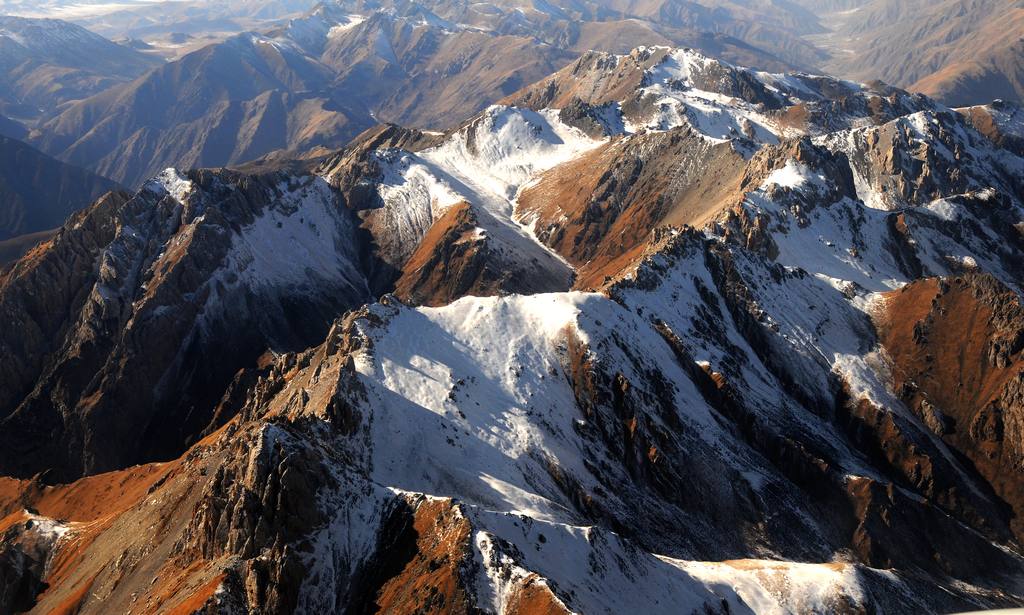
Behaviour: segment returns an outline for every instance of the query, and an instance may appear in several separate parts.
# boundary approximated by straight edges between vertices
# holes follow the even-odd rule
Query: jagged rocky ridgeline
[[[1024,603],[1023,525],[1024,313],[1022,306],[1024,160],[1010,144],[1024,137],[1019,111],[1003,106],[956,111],[889,87],[745,70],[684,50],[653,48],[622,56],[591,54],[443,135],[382,126],[307,172],[166,171],[135,194],[108,194],[0,276],[0,351],[15,359],[0,389],[0,482],[2,608],[43,612],[500,612],[504,613],[855,612],[944,611]]]

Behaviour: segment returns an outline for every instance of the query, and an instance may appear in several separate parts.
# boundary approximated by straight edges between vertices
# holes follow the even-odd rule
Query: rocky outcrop
[[[42,369],[48,357],[59,350],[59,340],[72,326],[68,314],[80,311],[87,301],[87,289],[96,283],[95,259],[100,250],[111,242],[116,232],[115,212],[129,200],[129,194],[113,193],[96,202],[89,210],[75,215],[66,228],[47,244],[42,245],[1,274],[0,283],[6,335],[3,339],[5,353],[19,359],[12,362],[0,390],[0,403],[6,417],[18,400],[34,387],[33,380]],[[66,305],[66,311],[52,310],[51,305]]]
[[[644,72],[662,60],[668,52],[668,48],[637,49],[626,56],[597,52],[589,52],[550,77],[511,95],[504,102],[511,105],[524,106],[535,109],[568,107],[575,101],[595,106],[610,102],[618,102],[630,96],[643,82]]]
[[[26,513],[13,513],[0,522],[0,527],[3,531],[0,544],[0,609],[11,613],[28,611],[34,605],[36,596],[47,587],[43,579],[46,573],[46,565],[54,547],[56,536],[49,532],[49,528],[40,526],[40,521]],[[45,525],[50,520],[41,520]]]
[[[486,231],[477,227],[477,221],[469,204],[460,204],[452,207],[431,227],[413,254],[406,263],[402,275],[395,284],[395,294],[404,301],[416,305],[445,305],[460,297],[468,295],[483,296],[529,288],[525,281],[516,279],[514,273],[497,269],[489,262]]]
[[[369,612],[402,613],[407,612],[469,614],[478,612],[463,572],[472,560],[472,526],[458,506],[447,500],[421,500],[406,504],[393,514],[404,517],[387,522],[390,527],[385,530],[385,540],[378,552],[381,559],[374,561],[373,569],[382,577],[379,587],[367,587],[369,604],[351,605],[352,612]]]
[[[1019,104],[1008,101],[999,100],[985,106],[976,106],[958,110],[978,132],[990,139],[996,146],[1013,152],[1024,157],[1024,108]]]
[[[1023,187],[1016,177],[1014,157],[1007,159],[1003,150],[996,150],[977,132],[966,129],[966,120],[959,114],[952,112],[930,112],[926,111],[896,119],[880,126],[831,135],[823,139],[831,148],[846,152],[864,193],[861,198],[871,206],[888,209],[894,209],[988,188],[996,188],[1019,201],[1024,198]]]
[[[342,151],[324,161],[318,168],[318,173],[327,179],[340,193],[344,204],[361,222],[357,231],[360,248],[360,262],[373,294],[380,295],[392,289],[405,261],[417,246],[408,242],[396,241],[394,229],[389,227],[389,219],[378,192],[383,173],[379,153],[394,150],[414,151],[438,144],[442,139],[442,135],[433,135],[393,125],[382,125],[364,132]]]

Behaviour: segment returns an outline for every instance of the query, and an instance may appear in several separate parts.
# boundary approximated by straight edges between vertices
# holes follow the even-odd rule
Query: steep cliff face
[[[540,240],[578,267],[577,287],[593,287],[601,284],[604,276],[617,271],[622,259],[635,258],[648,240],[651,229],[666,225],[703,225],[718,216],[722,209],[738,200],[745,159],[731,143],[711,143],[699,133],[687,126],[625,139],[617,139],[596,150],[557,167],[521,192],[516,213],[521,219],[531,222]]]
[[[958,110],[968,119],[974,128],[994,142],[998,146],[1011,151],[1019,155],[1024,155],[1024,111],[1020,104],[1004,101],[996,101],[989,105],[970,107]]]
[[[1024,604],[1019,436],[1024,242],[1020,155],[970,115],[942,110],[925,98],[822,78],[749,72],[684,50],[650,49],[582,61],[596,98],[569,93],[562,108],[545,107],[570,80],[560,75],[523,93],[530,106],[494,106],[445,134],[379,127],[305,175],[167,171],[136,195],[110,195],[0,277],[3,350],[20,359],[0,390],[4,421],[0,484],[2,600],[36,612],[343,612],[530,613],[939,612]],[[69,308],[44,310],[46,296]]]
[[[256,359],[266,351],[302,348],[321,336],[334,314],[368,299],[365,281],[356,267],[351,222],[322,178],[273,176],[255,178],[201,171],[188,178],[170,169],[131,198],[111,195],[70,222],[50,243],[27,256],[3,276],[3,310],[17,327],[4,327],[3,343],[18,359],[2,386],[5,456],[1,463],[5,473],[27,477],[49,467],[58,479],[122,467],[139,461],[174,457],[208,427],[213,407],[238,369],[256,366]],[[287,264],[274,256],[284,240],[293,248]],[[53,301],[66,308],[53,311]]]

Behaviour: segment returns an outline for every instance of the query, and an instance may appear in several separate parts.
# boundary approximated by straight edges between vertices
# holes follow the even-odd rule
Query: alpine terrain
[[[273,32],[242,34],[157,68],[136,80],[67,106],[32,143],[140,188],[106,192],[24,256],[0,271],[0,511],[0,612],[95,613],[919,613],[1024,606],[1024,110],[1011,101],[959,108],[876,81],[864,84],[796,71],[764,72],[679,44],[590,52],[595,45],[544,45],[517,29],[514,9],[488,20],[486,4],[423,9],[396,3],[393,11],[329,21],[324,8]],[[249,160],[260,143],[291,151],[382,119],[422,118],[464,102],[465,118],[443,132],[376,123],[341,149],[223,169],[152,168],[164,151],[185,147],[196,166]],[[598,36],[573,15],[594,8],[582,1],[518,10],[533,36]],[[395,84],[455,82],[502,74],[462,101],[456,89],[405,100]],[[655,11],[683,28],[682,3],[618,3],[617,15]],[[367,97],[345,108],[320,93],[352,87]],[[528,63],[530,80],[509,77],[501,63]],[[433,70],[479,62],[496,71]],[[738,19],[757,2],[725,3]]]

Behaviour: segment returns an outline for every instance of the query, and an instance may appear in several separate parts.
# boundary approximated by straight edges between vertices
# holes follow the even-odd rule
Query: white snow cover
[[[760,615],[782,615],[790,613],[825,613],[841,607],[840,595],[847,597],[853,605],[866,606],[866,597],[857,567],[847,564],[816,564],[755,560],[742,560],[731,562],[688,562],[668,560],[706,585],[728,593],[733,591],[747,608]]]
[[[387,234],[384,241],[406,246],[411,250],[433,222],[452,204],[463,201],[471,205],[492,249],[512,260],[536,264],[567,285],[572,271],[562,258],[537,241],[530,230],[513,218],[517,198],[521,188],[544,172],[602,143],[561,122],[555,110],[535,111],[493,105],[438,146],[416,153],[394,150],[377,154],[383,175],[377,190],[384,204],[383,221],[393,232]]]
[[[863,152],[869,149],[868,143],[882,131],[887,131],[900,135],[906,135],[910,142],[909,147],[900,147],[903,157],[920,156],[919,152],[930,151],[942,163],[958,168],[966,180],[968,191],[974,192],[998,189],[1007,194],[1014,194],[1020,187],[1006,182],[1003,177],[1024,178],[1024,159],[1004,149],[994,147],[992,143],[975,131],[967,127],[954,113],[925,110],[898,118],[882,126],[868,126],[839,131],[814,138],[814,142],[835,151],[843,152],[849,157],[859,199],[870,207],[889,211],[917,204],[908,202],[894,191],[885,189],[883,182],[891,178],[873,167],[864,159]],[[952,151],[946,142],[952,140],[958,152]],[[909,168],[902,172],[910,173]]]
[[[0,16],[0,39],[5,39],[23,48],[26,53],[35,56],[50,57],[65,54],[70,50],[102,52],[116,49],[116,44],[76,24],[54,19],[39,19],[34,16],[12,16],[13,11],[3,10],[7,7],[0,7],[4,14]],[[8,47],[4,52],[11,53],[12,49]]]
[[[327,38],[334,38],[351,29],[366,19],[364,17],[356,15],[349,15],[344,23],[331,26],[327,34]]]
[[[565,518],[565,505],[524,489],[534,471],[528,457],[539,449],[558,459],[571,460],[580,456],[567,448],[563,430],[572,430],[574,396],[563,379],[555,376],[560,369],[558,347],[567,328],[578,332],[575,321],[583,304],[608,301],[597,295],[568,293],[555,295],[515,296],[501,299],[467,297],[441,309],[401,310],[391,321],[387,334],[377,341],[372,355],[359,365],[369,389],[379,394],[381,411],[373,423],[374,441],[383,443],[375,452],[374,478],[377,482],[404,490],[459,498],[493,508],[525,514],[540,519]]]
[[[1001,133],[1024,139],[1024,107],[1017,103],[998,100],[991,104],[978,107],[972,107],[957,110],[962,112],[982,109],[990,116]]]
[[[380,224],[393,231],[382,235],[378,241],[382,244],[385,253],[397,253],[406,257],[410,255],[432,224],[440,218],[449,207],[467,199],[433,173],[427,163],[410,153],[400,150],[387,150],[376,154],[383,175],[377,189],[383,204],[382,210],[375,212]]]
[[[276,41],[294,43],[300,47],[313,53],[318,53],[329,39],[336,37],[353,28],[366,20],[364,16],[340,13],[340,8],[330,4],[325,4],[319,6],[307,15],[289,20],[286,28],[276,37]]]
[[[321,177],[295,179],[293,184],[278,185],[279,199],[250,225],[242,228],[240,233],[233,238],[227,269],[239,275],[240,279],[253,288],[263,287],[277,289],[327,282],[346,283],[355,288],[363,287],[363,276],[355,265],[357,257],[352,241],[351,226],[341,209],[331,188]],[[281,258],[280,250],[288,249],[288,258]]]
[[[786,358],[786,385],[741,332],[699,250],[676,257],[657,255],[647,267],[658,270],[658,284],[621,289],[615,302],[600,294],[572,293],[461,299],[443,308],[370,307],[386,324],[365,329],[373,340],[358,353],[355,364],[368,396],[368,475],[374,486],[371,505],[336,498],[324,504],[339,515],[316,536],[314,557],[335,562],[366,556],[368,537],[379,524],[373,509],[390,492],[455,498],[473,525],[474,556],[484,573],[475,577],[478,600],[499,613],[517,584],[534,573],[574,610],[586,613],[673,613],[727,603],[734,612],[783,613],[828,612],[842,595],[854,606],[866,602],[863,574],[899,585],[897,577],[842,563],[801,564],[764,559],[713,563],[675,559],[648,552],[609,531],[583,525],[574,505],[547,469],[553,464],[586,494],[597,494],[602,481],[593,474],[576,397],[564,370],[570,338],[586,343],[596,364],[616,366],[631,383],[643,383],[646,371],[660,370],[675,394],[677,418],[729,468],[722,481],[743,486],[769,506],[786,481],[769,466],[756,464],[723,428],[651,320],[679,338],[698,366],[723,377],[765,425],[815,444],[848,475],[879,478],[860,453],[851,451],[832,420],[805,411],[806,400],[833,403],[834,375],[844,380],[851,394],[913,419],[889,390],[886,360],[877,349],[868,315],[880,294],[904,285],[909,279],[888,244],[891,212],[846,197],[829,204],[821,196],[838,193],[833,179],[803,163],[789,159],[748,196],[742,207],[769,218],[768,231],[778,251],[769,258],[736,248],[733,263],[754,305],[772,351]],[[492,107],[475,123],[456,132],[442,145],[419,153],[389,152],[380,157],[385,174],[379,190],[386,209],[394,209],[395,225],[416,234],[453,203],[464,199],[478,208],[486,235],[496,235],[516,250],[528,245],[511,217],[519,190],[541,172],[599,144],[560,123],[555,113]],[[947,256],[994,266],[969,239],[955,239],[926,222],[955,223],[970,214],[948,197],[907,216],[927,272],[948,273]],[[814,537],[819,520],[798,509],[792,521]],[[618,493],[604,493],[600,504],[616,510]],[[929,130],[930,123],[912,120],[913,131]],[[702,238],[725,242],[709,227]]]
[[[557,110],[545,110],[538,112],[513,107],[491,106],[467,127],[461,130],[439,147],[423,152],[422,157],[451,173],[473,192],[487,197],[499,210],[507,215],[511,213],[511,205],[519,188],[542,172],[597,146],[602,141],[589,138],[579,130],[563,124],[559,119]]]
[[[179,202],[184,202],[194,187],[193,183],[189,180],[179,171],[173,168],[168,168],[163,171],[154,178],[145,183],[143,188],[158,194],[167,194]]]
[[[924,206],[923,210],[932,213],[941,219],[949,222],[957,220],[960,216],[960,206],[953,202],[947,199],[938,199]]]
[[[486,574],[477,576],[477,600],[499,613],[517,585],[533,573],[571,598],[566,607],[581,613],[679,613],[727,602],[737,612],[795,613],[827,610],[839,594],[858,605],[864,598],[856,568],[845,565],[750,561],[718,564],[677,560],[648,553],[606,529],[579,526],[571,504],[543,470],[545,459],[555,463],[588,493],[598,492],[585,464],[585,444],[574,431],[580,417],[572,391],[562,371],[568,334],[589,345],[597,361],[617,366],[635,383],[644,369],[660,368],[677,389],[682,420],[742,470],[755,490],[765,489],[777,478],[753,471],[740,456],[731,457],[729,440],[686,376],[677,370],[667,346],[648,321],[600,294],[559,293],[498,298],[464,298],[442,308],[371,307],[386,323],[383,329],[369,329],[373,344],[359,353],[356,366],[369,395],[372,481],[399,491],[457,498],[474,529],[475,558]],[[648,298],[647,306],[672,305],[671,287]],[[358,513],[357,535],[341,544],[359,544],[365,513]],[[836,454],[853,469],[862,471],[855,454]],[[356,522],[353,506],[341,506],[345,518]],[[765,396],[779,393],[764,382]],[[822,440],[831,438],[824,427],[818,427]],[[324,539],[316,542],[323,546],[339,539]],[[750,378],[771,378],[751,372]]]
[[[716,65],[732,69],[731,65],[705,56],[691,49],[672,49],[661,62],[646,73],[643,84],[639,91],[641,95],[654,97],[655,113],[638,124],[627,121],[625,130],[631,133],[641,130],[666,130],[688,124],[706,138],[715,143],[748,136],[761,143],[778,143],[778,137],[787,132],[767,115],[746,101],[695,87],[692,78],[695,72]]]
[[[385,331],[373,330],[373,351],[361,354],[356,364],[375,408],[372,426],[374,481],[406,491],[450,497],[490,510],[530,515],[534,519],[565,523],[577,523],[575,508],[549,474],[548,463],[554,463],[589,493],[602,490],[583,462],[592,452],[576,432],[580,419],[574,392],[564,374],[568,335],[586,343],[600,362],[617,366],[629,381],[640,384],[651,370],[660,370],[672,385],[682,405],[675,410],[699,438],[730,456],[728,440],[698,391],[679,366],[670,349],[646,319],[599,294],[559,293],[498,298],[464,298],[442,308],[393,309],[376,306],[389,321]],[[608,494],[610,506],[626,506],[616,500],[621,494]]]
[[[762,187],[766,187],[772,185],[788,188],[796,188],[804,185],[810,183],[822,186],[826,183],[821,175],[814,173],[805,165],[795,160],[791,159],[787,161],[784,167],[774,170],[766,179]]]
[[[32,529],[36,532],[43,538],[49,541],[59,541],[72,529],[70,525],[51,518],[42,516],[35,514],[28,514],[29,521],[32,523]]]
[[[488,573],[479,578],[478,594],[482,602],[499,613],[517,584],[532,573],[550,580],[558,587],[571,592],[572,600],[567,606],[575,612],[597,615],[635,612],[656,615],[703,612],[706,606],[720,609],[725,601],[733,612],[783,613],[824,612],[837,595],[850,595],[858,604],[863,594],[855,572],[823,565],[752,561],[723,564],[682,561],[647,553],[612,532],[596,527],[582,527],[551,523],[514,515],[470,509],[470,517],[481,530],[474,535],[478,561]],[[496,538],[515,546],[521,559],[517,561],[501,550]]]

